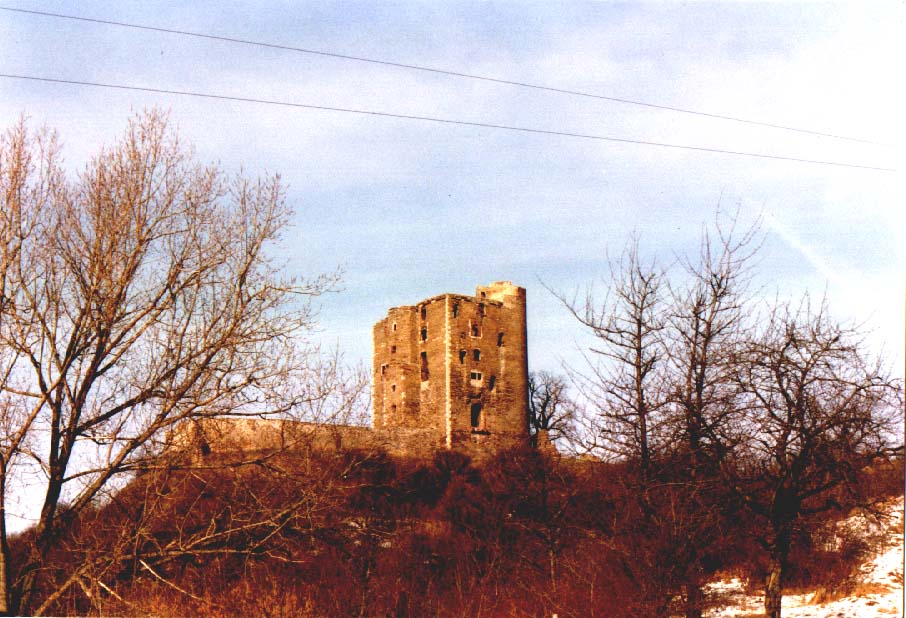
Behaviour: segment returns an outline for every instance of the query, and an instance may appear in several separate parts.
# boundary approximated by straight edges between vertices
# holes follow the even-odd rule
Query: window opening
[[[470,416],[471,426],[473,430],[480,430],[483,424],[482,421],[482,407],[481,403],[478,402],[471,404]]]
[[[459,352],[459,360],[461,364],[463,363],[467,353],[466,350],[462,349]]]
[[[427,332],[428,332],[426,327],[423,327],[421,330],[421,339],[422,341],[426,341],[427,339]]]
[[[470,379],[473,383],[478,382],[479,384],[482,380],[482,373],[477,371],[471,371],[470,374]]]
[[[459,309],[459,304],[455,302],[452,306],[452,316],[457,318]]]
[[[496,382],[496,376],[492,375],[489,380],[489,390],[494,390]]]
[[[480,331],[479,327],[477,323],[472,323],[470,328],[472,337],[479,337],[480,335]]]
[[[391,387],[391,391],[394,392],[396,391],[396,384],[392,384]]]
[[[420,312],[421,318],[422,320],[426,319],[426,306],[422,306]]]
[[[481,357],[481,354],[480,349],[474,349],[473,352],[473,358],[475,361],[479,361]]]
[[[421,380],[426,382],[429,378],[428,365],[427,353],[422,351],[421,356]]]
[[[397,331],[397,323],[394,322],[392,325],[392,331],[395,332]]]
[[[485,304],[483,303],[479,303],[478,308],[478,312],[479,316],[485,316]]]
[[[503,331],[498,333],[497,342],[497,346],[500,347],[504,345],[504,335]]]
[[[386,364],[382,364],[381,367],[381,374],[383,377],[386,373],[387,366]]]
[[[390,350],[392,354],[397,352],[397,346],[393,345],[392,347],[391,345],[391,350]]]

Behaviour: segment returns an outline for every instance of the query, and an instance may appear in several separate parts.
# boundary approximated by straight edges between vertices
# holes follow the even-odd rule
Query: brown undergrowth
[[[56,615],[203,616],[486,616],[634,617],[675,615],[681,602],[688,548],[679,540],[702,521],[720,528],[695,555],[711,572],[741,572],[756,582],[764,559],[729,495],[715,491],[691,501],[684,488],[666,482],[645,495],[638,494],[635,472],[627,467],[550,458],[532,450],[513,450],[480,467],[458,453],[440,453],[431,461],[402,461],[372,451],[329,455],[277,455],[239,466],[225,461],[207,469],[173,468],[151,471],[91,510],[68,520],[38,578],[39,597],[54,599],[40,611]],[[867,548],[857,535],[832,549],[820,532],[830,524],[816,521],[797,537],[790,585],[838,590]],[[897,483],[876,478],[871,491],[882,493]],[[707,520],[700,520],[695,509],[713,509]],[[14,540],[14,551],[26,544],[21,536]]]

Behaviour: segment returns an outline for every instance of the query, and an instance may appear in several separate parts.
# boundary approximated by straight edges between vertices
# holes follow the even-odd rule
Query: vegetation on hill
[[[39,573],[36,598],[48,599],[40,613],[69,615],[342,616],[593,616],[626,617],[674,615],[682,610],[686,568],[704,563],[709,574],[730,573],[755,580],[764,577],[770,558],[734,493],[715,485],[692,497],[671,473],[671,462],[658,462],[657,483],[647,482],[642,496],[639,473],[627,466],[546,456],[532,449],[505,452],[479,468],[456,452],[441,452],[430,462],[395,460],[376,452],[332,454],[280,454],[236,466],[225,460],[205,469],[176,467],[147,472],[103,503],[68,518]],[[793,538],[788,585],[829,589],[847,584],[859,559],[870,549],[857,532],[828,544],[828,523],[847,514],[842,511],[804,521]],[[865,498],[880,498],[902,490],[902,461],[859,472]],[[691,552],[686,523],[706,509],[713,534],[705,554]],[[12,539],[14,569],[26,559],[30,532]]]

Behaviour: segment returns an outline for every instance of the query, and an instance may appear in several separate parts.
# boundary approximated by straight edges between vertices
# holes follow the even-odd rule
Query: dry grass
[[[848,597],[864,598],[870,595],[879,595],[890,591],[890,587],[883,584],[871,582],[860,582],[852,585],[842,586],[834,589],[820,588],[815,591],[808,604],[817,605],[824,604]]]

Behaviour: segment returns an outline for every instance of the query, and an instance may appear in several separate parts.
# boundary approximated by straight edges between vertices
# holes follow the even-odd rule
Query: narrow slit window
[[[429,374],[428,365],[427,352],[421,352],[421,380],[426,382],[429,378]]]
[[[494,390],[496,383],[496,376],[492,375],[489,379],[489,382],[488,389],[492,391]]]
[[[452,314],[453,318],[458,316],[459,308],[459,304],[455,302],[452,306]]]
[[[481,354],[480,349],[474,349],[473,352],[473,360],[478,361],[480,360],[481,356]]]
[[[397,323],[394,322],[392,325],[392,331],[395,332],[397,331]]]
[[[466,350],[463,349],[459,351],[459,360],[461,364],[463,363],[467,353]]]
[[[420,315],[422,320],[426,319],[426,306],[422,306],[420,311]]]
[[[427,339],[427,335],[428,331],[426,327],[423,327],[420,332],[421,339],[422,341],[426,341]]]
[[[504,345],[504,335],[503,331],[498,333],[497,342],[497,346],[500,347]]]
[[[382,364],[381,367],[381,374],[383,377],[386,373],[387,366],[386,364]]]
[[[485,316],[485,304],[483,303],[479,303],[478,306],[478,312],[479,316]]]

